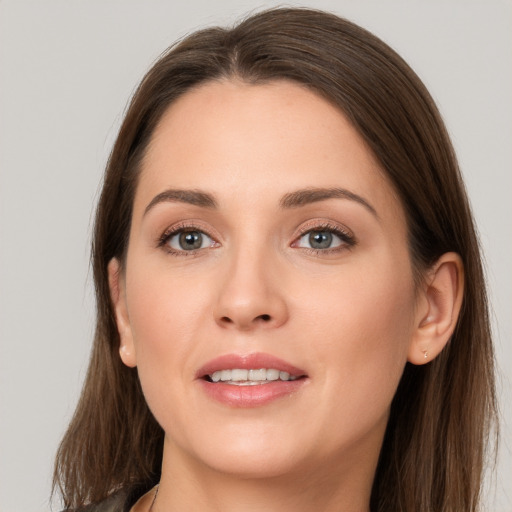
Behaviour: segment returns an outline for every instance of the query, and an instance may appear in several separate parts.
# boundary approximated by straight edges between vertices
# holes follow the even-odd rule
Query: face
[[[389,407],[405,364],[415,325],[415,292],[406,238],[406,223],[402,207],[370,151],[343,114],[320,97],[298,85],[284,81],[258,86],[227,81],[206,84],[184,95],[169,108],[156,129],[143,164],[136,194],[128,249],[114,301],[121,340],[120,354],[126,365],[137,366],[146,400],[166,435],[166,451],[173,460],[193,460],[201,466],[232,473],[261,476],[286,474],[300,468],[341,468],[366,459],[375,464],[388,416]],[[114,282],[117,262],[109,268]]]

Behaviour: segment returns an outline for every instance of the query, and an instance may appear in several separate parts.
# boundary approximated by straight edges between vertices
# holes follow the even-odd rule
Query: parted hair
[[[57,453],[54,475],[54,491],[60,492],[65,508],[72,510],[100,501],[120,489],[142,493],[153,486],[160,478],[164,434],[146,405],[136,369],[125,367],[119,356],[119,338],[109,292],[107,266],[112,257],[123,261],[127,248],[134,196],[142,158],[162,114],[177,98],[199,85],[209,81],[235,79],[251,85],[284,79],[300,84],[326,99],[346,116],[374,154],[404,207],[407,220],[409,250],[417,284],[431,265],[445,252],[456,251],[462,258],[465,276],[464,298],[456,329],[442,353],[429,364],[417,366],[407,363],[393,401],[371,495],[371,512],[474,512],[480,509],[483,475],[496,433],[496,407],[493,352],[485,284],[478,240],[466,193],[452,145],[438,110],[422,82],[398,54],[371,33],[336,15],[311,9],[279,8],[254,14],[231,28],[208,28],[189,35],[165,51],[142,80],[129,105],[106,168],[94,227],[92,258],[97,306],[97,323],[89,367],[77,409]]]

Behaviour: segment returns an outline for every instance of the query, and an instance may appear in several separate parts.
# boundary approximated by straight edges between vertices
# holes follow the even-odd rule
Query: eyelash
[[[309,224],[301,228],[299,234],[295,239],[293,243],[294,244],[300,240],[305,235],[312,232],[328,232],[337,236],[343,242],[340,246],[324,249],[317,249],[309,247],[301,247],[301,249],[315,255],[326,255],[353,248],[357,243],[355,236],[350,231],[342,229],[340,226],[325,222],[327,223],[320,223]]]
[[[298,235],[291,244],[292,247],[305,235],[312,232],[328,232],[339,237],[343,244],[333,248],[321,249],[317,249],[310,247],[296,247],[315,255],[325,255],[352,248],[357,244],[357,240],[352,233],[337,226],[330,223],[316,223],[307,225],[301,228]],[[182,232],[199,232],[209,237],[217,244],[215,238],[202,228],[193,224],[182,223],[167,229],[157,240],[157,248],[163,248],[169,254],[176,256],[193,256],[204,249],[186,250],[176,250],[171,248],[168,244],[169,240],[174,236]]]
[[[207,233],[207,231],[196,225],[192,224],[182,223],[167,229],[157,240],[157,248],[163,248],[169,254],[175,256],[193,256],[203,249],[188,250],[175,250],[168,245],[169,240],[174,236],[183,232],[198,232],[210,237],[216,244],[215,238]]]

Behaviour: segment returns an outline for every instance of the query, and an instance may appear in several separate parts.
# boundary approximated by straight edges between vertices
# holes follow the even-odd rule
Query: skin
[[[454,328],[462,296],[462,268],[458,255],[446,254],[426,275],[425,286],[415,289],[407,243],[407,230],[404,210],[370,150],[341,112],[315,94],[298,85],[284,81],[261,85],[227,81],[205,84],[185,94],[169,108],[154,133],[143,164],[136,194],[127,257],[122,266],[114,259],[109,266],[110,284],[121,341],[120,356],[127,366],[137,366],[147,403],[166,434],[161,485],[153,511],[203,510],[368,511],[371,487],[392,399],[407,360],[421,365],[440,353]],[[307,379],[297,392],[259,407],[239,408],[216,402],[204,393],[195,372],[210,359],[229,353],[267,352],[307,372]],[[284,195],[307,188],[342,188],[364,199],[368,206],[350,197],[325,199],[286,209],[280,204]],[[158,195],[169,189],[200,190],[214,196],[216,209],[174,200],[159,201],[148,208]],[[208,235],[204,248],[189,253],[179,248],[178,236],[162,241],[172,227],[198,230]],[[306,231],[325,231],[333,227],[351,235],[352,243],[335,236],[332,249],[313,251]]]

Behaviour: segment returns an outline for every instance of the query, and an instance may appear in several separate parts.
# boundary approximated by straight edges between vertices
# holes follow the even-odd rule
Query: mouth
[[[227,406],[248,408],[260,406],[267,404],[282,397],[291,395],[302,389],[304,384],[309,380],[307,373],[283,360],[267,354],[259,353],[254,353],[247,355],[228,354],[210,361],[197,372],[196,377],[202,385],[201,387],[208,397]]]

